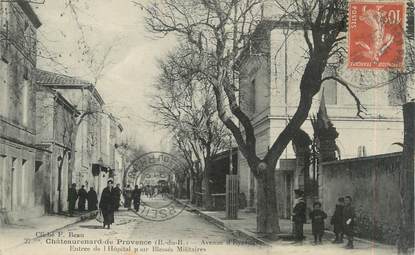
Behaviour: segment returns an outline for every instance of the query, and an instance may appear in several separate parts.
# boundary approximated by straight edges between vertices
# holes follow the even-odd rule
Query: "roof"
[[[42,25],[38,17],[27,0],[18,0],[16,1],[25,13],[35,27],[36,29],[40,27]]]
[[[74,77],[62,74],[60,74],[48,71],[37,69],[36,72],[36,81],[38,84],[45,85],[52,85],[73,86],[81,86],[83,87],[92,86],[93,84],[87,81]]]
[[[94,85],[90,82],[79,78],[62,74],[52,72],[38,69],[36,71],[36,84],[43,86],[51,87],[55,89],[88,89],[97,99],[101,105],[104,105],[104,101]]]
[[[70,103],[62,94],[55,90],[49,87],[45,86],[39,86],[37,87],[42,88],[42,91],[49,93],[54,96],[57,102],[68,109],[71,113],[78,115],[80,114],[80,113],[75,106]]]

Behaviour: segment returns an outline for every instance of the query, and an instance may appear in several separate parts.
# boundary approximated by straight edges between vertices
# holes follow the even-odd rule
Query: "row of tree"
[[[153,106],[159,117],[159,124],[169,129],[173,134],[177,147],[181,149],[190,166],[195,165],[193,155],[204,164],[205,173],[209,168],[209,160],[214,152],[221,149],[227,143],[222,139],[227,131],[231,133],[257,182],[257,231],[271,235],[279,232],[278,213],[276,194],[276,182],[274,173],[277,162],[289,143],[299,135],[301,126],[308,118],[314,96],[319,92],[324,81],[332,79],[345,88],[355,100],[357,108],[357,114],[360,118],[366,110],[353,90],[360,84],[353,84],[336,73],[328,78],[323,75],[333,60],[337,61],[333,66],[342,66],[346,58],[346,38],[348,11],[348,0],[292,0],[288,1],[274,0],[159,0],[144,4],[135,2],[146,14],[145,20],[149,31],[161,36],[172,34],[176,35],[180,43],[176,50],[160,63],[161,75],[157,84],[160,94],[155,99]],[[252,48],[257,41],[267,37],[282,19],[299,23],[307,48],[306,64],[298,84],[300,90],[300,99],[296,110],[281,133],[276,137],[264,157],[260,157],[256,149],[256,139],[252,120],[248,114],[242,110],[238,95],[238,83],[239,77],[238,66],[241,56]],[[272,3],[279,14],[277,19],[264,18],[263,2]],[[392,73],[392,79],[404,82],[406,87],[406,75],[413,73],[413,62],[406,71],[400,70]],[[191,167],[198,170],[192,172],[194,178],[200,178],[200,169]],[[408,50],[409,61],[413,59],[413,50],[411,46]],[[407,90],[398,91],[406,95]]]

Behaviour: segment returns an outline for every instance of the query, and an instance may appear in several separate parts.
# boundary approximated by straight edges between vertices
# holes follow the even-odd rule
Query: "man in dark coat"
[[[86,186],[82,185],[78,192],[78,210],[81,211],[85,211],[85,207],[86,201],[88,197],[88,195],[85,189],[85,187]]]
[[[334,232],[336,236],[332,243],[343,243],[344,227],[343,211],[344,207],[344,199],[345,198],[342,197],[338,198],[338,202],[336,205],[335,211],[331,219],[331,224],[334,228]]]
[[[324,233],[324,221],[327,217],[327,214],[322,210],[321,209],[321,203],[316,201],[313,205],[313,210],[310,214],[309,216],[312,222],[312,233],[314,236],[314,243],[317,244],[321,244],[322,242],[322,237]]]
[[[296,242],[301,242],[304,240],[303,227],[304,223],[306,223],[306,204],[304,198],[304,192],[301,190],[297,189],[295,190],[294,190],[296,201],[293,211],[292,219],[294,224],[293,225],[293,230],[294,238]]]
[[[93,187],[90,187],[90,191],[88,191],[88,211],[92,211],[97,210],[97,202],[98,204],[97,194]]]
[[[345,205],[343,210],[343,214],[344,232],[347,238],[348,242],[345,248],[348,249],[353,249],[354,247],[353,243],[354,231],[354,222],[355,214],[354,209],[352,205],[352,199],[350,196],[346,196],[345,199]]]
[[[141,189],[137,186],[139,185],[135,185],[135,187],[132,193],[132,197],[134,201],[134,208],[137,212],[139,210],[141,197]]]
[[[113,186],[113,182],[114,181],[110,180],[107,183],[107,187],[103,189],[101,196],[101,199],[99,204],[99,208],[101,209],[104,220],[103,225],[104,229],[106,225],[107,226],[109,230],[111,224],[114,223],[114,215],[116,199],[116,195]]]
[[[128,209],[130,209],[131,205],[132,197],[132,190],[130,185],[128,184],[126,188],[125,188],[123,192],[124,200],[124,207]]]
[[[69,189],[68,192],[68,196],[67,200],[69,204],[69,214],[72,216],[75,209],[76,200],[78,199],[78,194],[76,189],[76,185],[74,182]]]
[[[120,184],[117,184],[115,188],[114,187],[114,191],[116,195],[115,210],[118,211],[120,206],[120,204],[122,192],[121,187],[120,189]]]

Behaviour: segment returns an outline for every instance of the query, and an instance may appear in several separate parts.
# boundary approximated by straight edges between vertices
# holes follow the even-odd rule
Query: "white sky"
[[[157,59],[165,55],[175,44],[174,37],[158,39],[145,30],[142,11],[128,0],[72,0],[75,4],[78,20],[82,28],[79,27],[72,11],[69,7],[65,7],[66,0],[45,0],[45,4],[32,4],[43,25],[38,32],[38,38],[41,44],[40,49],[43,55],[53,56],[54,62],[39,58],[38,67],[47,70],[79,77],[93,82],[96,75],[89,67],[88,60],[92,54],[82,55],[82,51],[78,47],[84,45],[78,43],[84,33],[87,44],[91,49],[96,66],[101,63],[105,52],[109,47],[113,47],[108,56],[102,76],[97,83],[97,88],[103,97],[107,105],[114,114],[121,118],[127,136],[135,138],[138,143],[143,144],[149,149],[163,149],[166,144],[162,139],[166,137],[165,133],[147,123],[142,119],[151,119],[152,114],[147,106],[148,96],[153,93],[152,85],[157,74]],[[46,47],[49,52],[44,51]]]

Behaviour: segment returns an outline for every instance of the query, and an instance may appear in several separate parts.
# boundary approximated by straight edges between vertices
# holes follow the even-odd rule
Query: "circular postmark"
[[[154,221],[163,221],[168,220],[180,214],[185,209],[186,204],[177,202],[175,198],[180,193],[179,191],[183,186],[186,175],[185,168],[181,160],[173,155],[163,152],[151,152],[143,155],[136,159],[132,166],[128,171],[126,175],[126,183],[133,187],[132,194],[132,205],[133,212],[144,219]],[[140,197],[139,202],[137,207],[137,197]]]

